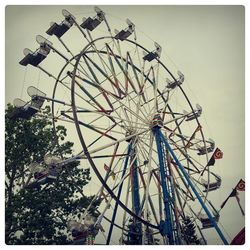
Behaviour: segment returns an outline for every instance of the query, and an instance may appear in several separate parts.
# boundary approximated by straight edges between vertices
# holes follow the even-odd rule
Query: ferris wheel
[[[100,188],[96,192],[93,201],[100,200],[99,217],[92,217],[86,209],[79,221],[70,220],[68,226],[76,243],[93,244],[95,237],[102,233],[104,239],[103,244],[110,244],[119,234],[121,244],[161,244],[185,244],[182,234],[182,222],[189,216],[197,227],[197,231],[205,241],[202,231],[209,228],[216,230],[223,243],[228,243],[218,225],[219,214],[209,199],[209,193],[220,189],[221,177],[210,170],[210,158],[221,153],[212,139],[206,138],[199,118],[202,114],[202,107],[198,104],[192,104],[185,90],[184,74],[180,71],[174,72],[169,70],[167,63],[161,57],[162,47],[157,43],[152,43],[152,48],[146,48],[136,35],[136,25],[127,19],[122,29],[112,31],[106,13],[95,6],[95,15],[78,21],[67,9],[62,11],[64,19],[61,23],[52,22],[46,33],[46,37],[37,34],[38,49],[34,52],[28,49],[24,49],[24,57],[19,64],[34,70],[38,70],[54,81],[53,92],[41,85],[39,89],[33,86],[29,87],[27,91],[31,99],[28,103],[18,98],[14,102],[16,108],[10,118],[15,119],[29,119],[35,115],[39,115],[45,101],[50,101],[54,128],[58,124],[62,124],[71,132],[69,140],[76,140],[75,147],[76,153],[72,158],[60,158],[46,154],[41,172],[34,162],[30,171],[37,174],[27,187],[32,188],[55,179],[65,164],[74,161],[83,161],[90,166],[100,183]],[[82,45],[76,54],[71,48],[72,38],[69,33],[74,31],[74,38]],[[105,35],[98,34],[98,29],[105,30]],[[48,61],[48,68],[42,64]],[[49,62],[53,53],[53,62]]]

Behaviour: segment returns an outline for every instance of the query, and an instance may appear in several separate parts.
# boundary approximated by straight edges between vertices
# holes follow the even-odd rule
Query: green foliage
[[[187,245],[200,245],[200,242],[198,238],[197,239],[196,231],[196,227],[192,221],[191,221],[190,217],[186,216],[184,220],[183,219],[182,228],[182,237],[184,241],[185,241]]]
[[[92,198],[84,196],[84,186],[90,181],[90,174],[89,170],[80,166],[78,162],[71,163],[64,166],[57,180],[52,183],[43,185],[36,189],[28,189],[24,188],[30,174],[28,169],[28,165],[33,162],[41,162],[47,153],[52,153],[59,156],[61,155],[69,157],[72,153],[72,149],[73,143],[66,141],[67,131],[63,126],[57,126],[55,134],[50,119],[45,117],[50,115],[50,110],[47,106],[43,112],[43,117],[35,117],[30,120],[17,119],[13,121],[8,118],[8,114],[13,110],[13,106],[9,105],[6,111],[5,123],[6,127],[5,132],[5,171],[6,175],[5,182],[5,200],[6,244],[70,244],[72,240],[67,230],[67,217],[72,216],[76,218],[89,204]],[[56,136],[59,140],[59,144],[56,143]]]

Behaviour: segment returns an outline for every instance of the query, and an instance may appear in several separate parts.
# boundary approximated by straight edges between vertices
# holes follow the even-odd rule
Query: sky
[[[199,103],[203,109],[201,122],[207,136],[213,138],[218,146],[224,153],[223,159],[216,162],[214,169],[222,178],[222,185],[219,191],[211,194],[211,201],[218,208],[240,179],[245,179],[245,157],[244,153],[245,137],[245,110],[244,106],[245,100],[244,57],[245,53],[244,48],[245,44],[244,29],[244,7],[240,6],[181,6],[100,6],[110,18],[112,25],[122,29],[126,17],[135,23],[138,37],[142,37],[141,42],[146,48],[153,48],[154,40],[161,45],[163,49],[162,57],[165,63],[175,69],[181,70],[185,76],[183,87],[187,92],[192,103]],[[51,20],[59,22],[62,20],[61,10],[65,8],[75,15],[79,22],[83,16],[94,15],[93,6],[7,6],[5,14],[6,19],[5,42],[5,104],[12,102],[14,98],[21,97],[27,100],[26,88],[30,85],[35,84],[42,90],[42,85],[46,77],[30,69],[26,69],[17,63],[23,58],[22,50],[27,47],[34,51],[37,46],[35,39],[36,34],[45,34]],[[236,202],[232,197],[221,213],[221,223],[226,232],[226,237],[231,240],[244,225],[244,220]],[[211,244],[217,244],[217,235],[210,231],[206,233]],[[79,42],[72,40],[72,48],[79,48]],[[243,208],[245,203],[244,193],[240,193],[240,197]],[[60,65],[48,65],[52,67],[60,67]],[[46,91],[51,93],[52,88]]]

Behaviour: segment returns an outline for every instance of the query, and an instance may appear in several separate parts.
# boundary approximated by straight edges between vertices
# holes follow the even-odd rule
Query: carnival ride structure
[[[64,18],[60,24],[53,21],[46,32],[47,38],[37,34],[38,49],[34,52],[28,49],[24,49],[24,58],[19,62],[22,66],[41,72],[55,83],[51,96],[47,88],[28,87],[28,93],[32,100],[26,102],[18,98],[13,102],[16,108],[10,116],[11,119],[29,119],[40,114],[45,101],[51,102],[53,127],[61,123],[72,132],[75,126],[75,136],[70,139],[78,142],[77,152],[71,157],[46,155],[43,163],[32,163],[30,167],[31,178],[25,187],[33,188],[55,180],[68,162],[83,161],[89,166],[100,182],[100,187],[97,191],[90,205],[82,214],[81,219],[69,218],[68,227],[76,244],[94,244],[95,237],[99,234],[103,235],[102,244],[110,244],[119,238],[119,244],[156,244],[158,238],[159,244],[187,244],[182,234],[183,221],[187,216],[191,218],[204,245],[207,241],[202,233],[203,229],[214,229],[224,245],[228,243],[218,224],[219,214],[209,199],[209,193],[220,188],[221,177],[212,172],[208,163],[215,149],[215,141],[206,138],[199,118],[202,114],[202,108],[199,104],[193,105],[184,90],[185,84],[184,74],[179,71],[172,72],[161,57],[162,49],[158,43],[154,43],[154,49],[145,48],[142,40],[139,44],[135,24],[127,18],[124,29],[112,31],[107,16],[103,10],[95,6],[95,16],[84,18],[79,22],[73,14],[66,10],[61,11]],[[73,29],[79,36],[75,39],[82,46],[76,54],[70,47],[73,39],[70,33]],[[88,211],[95,200],[100,200],[101,204],[98,210],[99,216],[94,218]],[[43,63],[50,60],[52,54],[58,63],[52,63],[49,68],[45,68]],[[97,32],[99,28],[105,30],[102,36]]]

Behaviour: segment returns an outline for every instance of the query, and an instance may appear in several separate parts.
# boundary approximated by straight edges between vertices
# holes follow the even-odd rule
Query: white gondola
[[[37,43],[41,46],[48,47],[49,48],[53,45],[52,42],[51,42],[47,39],[40,35],[37,35],[36,38]]]
[[[183,111],[184,114],[187,114],[186,117],[186,121],[190,121],[195,119],[199,117],[200,117],[200,116],[202,112],[202,107],[198,104],[196,104],[196,110],[193,110],[195,111],[189,114],[186,112],[188,111]]]
[[[15,108],[9,115],[9,117],[10,119],[15,120],[19,118],[22,119],[27,119],[27,120],[31,118],[32,116],[38,112],[38,109],[18,98],[14,100],[14,104]],[[21,105],[22,103],[22,107]]]
[[[208,216],[204,214],[200,214],[199,219],[200,220],[202,224],[202,228],[200,229],[206,229],[214,227],[213,223],[211,221]],[[213,218],[216,223],[219,221],[220,216],[218,212],[214,211],[213,212]]]
[[[87,231],[88,229],[88,235],[90,235],[95,238],[98,233],[100,229],[103,230],[101,225],[99,223],[95,223],[97,222],[97,218],[88,214],[88,216],[87,214],[84,220],[84,226],[88,228]]]
[[[161,52],[162,52],[162,48],[159,44],[155,42],[154,44],[156,48],[154,51],[147,53],[146,54],[144,50],[143,53],[144,51],[144,55],[143,60],[149,61],[149,62],[153,60],[153,59],[160,58]]]
[[[68,228],[71,232],[73,238],[74,244],[81,244],[85,243],[87,236],[87,228],[82,224],[74,220],[70,220],[68,223]]]
[[[28,167],[30,171],[33,175],[34,177],[34,182],[29,184],[29,188],[34,186],[34,183],[39,185],[44,184],[46,183],[47,175],[47,170],[45,166],[40,164],[36,162],[32,163]]]
[[[13,111],[9,116],[9,118],[14,120],[19,118],[24,119],[29,119],[40,110],[44,102],[44,100],[45,99],[41,98],[46,96],[46,94],[36,88],[32,86],[27,89],[27,93],[31,96],[31,100],[30,104],[28,101],[28,103],[18,98],[14,100],[14,105],[15,109]]]
[[[171,89],[177,88],[176,87],[181,85],[184,81],[184,76],[179,70],[177,73],[179,77],[176,81],[172,81],[167,78],[166,81],[167,81],[167,85],[166,88]]]
[[[88,214],[88,215],[85,216],[84,221],[84,225],[88,226],[88,227],[95,224],[96,220],[96,217],[92,216]]]
[[[74,220],[69,221],[68,224],[68,229],[71,231],[73,239],[75,244],[81,244],[85,242],[87,238],[87,237],[91,236],[91,237],[95,238],[99,231],[102,228],[100,224],[96,224],[97,218],[88,214],[84,219],[83,223],[80,223]]]
[[[41,43],[39,48],[34,52],[26,48],[25,48],[23,52],[25,56],[19,63],[20,64],[24,66],[26,66],[29,64],[36,67],[37,66],[45,59],[50,52],[50,48],[47,44],[43,43]]]
[[[75,20],[75,19],[74,15],[69,12],[68,10],[64,9],[62,10],[62,14],[66,19],[67,17],[67,20],[71,19],[74,20]]]
[[[96,12],[97,13],[95,17],[91,18],[92,17],[85,18],[84,16],[83,21],[83,22],[80,26],[84,29],[86,29],[90,31],[93,31],[97,26],[101,24],[101,23],[105,18],[105,14],[102,10],[97,7],[94,8]]]
[[[59,164],[61,162],[61,158],[52,154],[48,154],[44,156],[44,163],[49,166],[55,166]]]
[[[28,167],[28,169],[29,169],[31,173],[31,177],[35,175],[34,174],[39,167],[39,163],[35,162],[31,163]],[[30,189],[39,188],[40,185],[39,184],[35,178],[34,180],[30,182],[27,184],[26,184],[25,188]]]
[[[71,28],[74,23],[74,17],[71,16],[69,12],[65,11],[65,19],[59,24],[52,22],[50,24],[50,28],[45,32],[49,35],[54,35],[60,38]]]
[[[179,77],[179,81],[182,83],[183,83],[185,78],[184,79],[184,75],[181,71],[177,71],[177,73]]]
[[[128,26],[126,29],[119,31],[115,29],[115,34],[116,34],[114,38],[118,40],[121,40],[122,41],[126,39],[133,33],[135,29],[135,25],[128,19],[126,19],[126,24],[127,22]]]
[[[29,88],[28,86],[27,92],[28,94],[31,98],[31,106],[37,108],[39,110],[42,106],[45,100],[44,97],[46,97],[46,94],[38,89],[32,86],[30,86]]]
[[[48,177],[47,175],[48,181],[52,181],[57,179],[58,174],[61,170],[60,166],[59,165],[61,161],[61,159],[57,156],[50,154],[48,154],[44,156],[44,163],[47,165],[48,169]]]
[[[214,180],[210,181],[210,183],[209,183],[206,181],[202,179],[201,183],[204,187],[206,189],[202,191],[204,192],[208,192],[216,190],[219,188],[220,188],[222,182],[221,177],[213,173],[210,174],[214,176]]]
[[[57,164],[60,162],[60,158],[56,156],[49,154],[44,157],[44,163],[46,164],[40,164],[35,162],[29,165],[29,169],[32,174],[33,174],[34,180],[34,181],[30,183],[25,187],[28,188],[36,188],[43,184],[46,184],[52,182],[56,180],[58,176],[58,172],[59,172]]]
[[[207,153],[213,152],[213,151],[215,147],[215,143],[212,139],[208,139],[210,140],[206,141],[206,145],[208,143],[209,145],[203,146],[199,146],[197,147],[198,153],[196,154],[200,155],[203,155]]]

